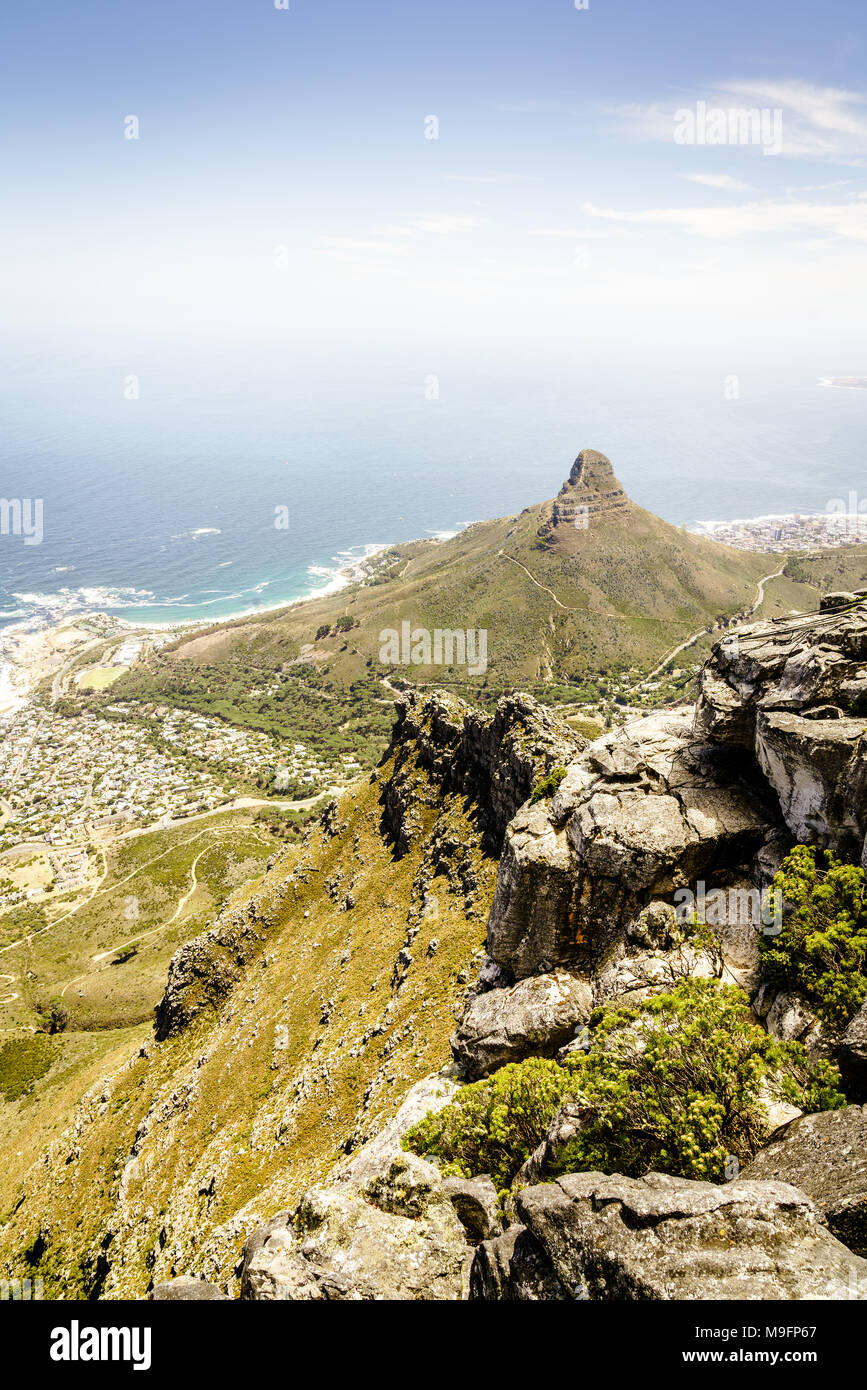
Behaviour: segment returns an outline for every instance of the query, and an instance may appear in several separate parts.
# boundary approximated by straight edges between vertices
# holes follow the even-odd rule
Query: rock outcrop
[[[514,1224],[498,1238],[488,1240],[479,1246],[471,1268],[468,1298],[474,1301],[566,1301],[572,1298],[572,1293],[563,1287],[543,1249],[525,1226]]]
[[[392,743],[383,761],[394,759],[394,768],[383,789],[384,827],[401,853],[405,852],[414,832],[413,803],[416,798],[416,769],[422,769],[443,795],[460,794],[472,802],[489,846],[498,853],[507,824],[530,795],[538,779],[555,766],[572,761],[586,745],[585,740],[529,695],[515,694],[502,697],[493,716],[472,708],[459,698],[437,691],[424,695],[407,690],[397,702]]]
[[[468,1251],[463,1229],[452,1205],[442,1192],[430,1192],[422,1207],[415,1208],[412,1215],[399,1215],[375,1205],[373,1201],[331,1188],[308,1189],[292,1216],[281,1214],[248,1241],[242,1273],[242,1299],[294,1301],[327,1300],[455,1300],[462,1296]]]
[[[701,675],[694,736],[716,744],[751,751],[778,799],[783,819],[794,838],[828,847],[849,858],[861,858],[867,832],[867,747],[863,738],[867,700],[867,590],[827,598],[818,613],[754,624],[716,646]]]
[[[562,971],[526,979],[509,988],[489,991],[471,998],[452,1041],[453,1056],[463,1076],[471,1080],[479,1079],[507,1063],[521,1060],[529,1055],[552,1057],[573,1037],[577,1026],[587,1021],[593,1005],[593,992],[588,982]]]
[[[610,460],[603,454],[591,448],[584,448],[579,454],[574,463],[569,476],[552,505],[551,517],[539,528],[539,537],[546,538],[552,536],[559,527],[568,526],[584,529],[604,515],[627,515],[632,508],[632,503],[615,474]]]
[[[639,720],[596,741],[571,765],[552,802],[524,806],[508,827],[488,927],[488,955],[519,978],[559,965],[591,975],[623,937],[627,926],[652,899],[670,897],[676,889],[701,879],[710,886],[726,881],[751,860],[774,826],[761,784],[741,777],[724,750],[715,750],[693,740],[691,714],[678,711]]]
[[[853,1254],[818,1223],[814,1206],[802,1191],[783,1182],[739,1180],[719,1186],[651,1173],[641,1180],[582,1172],[518,1192],[516,1202],[520,1222],[534,1239],[535,1268],[550,1269],[560,1286],[577,1299],[714,1300],[867,1299],[867,1262]],[[511,1275],[517,1240],[509,1251],[504,1236],[478,1247],[470,1284],[473,1297],[539,1297],[520,1293],[519,1268]]]
[[[867,1256],[867,1107],[855,1105],[839,1110],[807,1115],[792,1122],[758,1155],[743,1173],[744,1179],[775,1179],[804,1189],[813,1202],[822,1221],[838,1239],[857,1255]]]

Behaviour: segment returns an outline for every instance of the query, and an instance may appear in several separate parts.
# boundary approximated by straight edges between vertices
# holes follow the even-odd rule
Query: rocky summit
[[[611,461],[603,454],[591,448],[585,448],[578,455],[566,480],[552,505],[550,518],[540,527],[538,534],[542,538],[553,536],[559,527],[571,526],[579,530],[588,529],[591,523],[603,517],[628,514],[633,509],[633,505],[615,474]]]
[[[275,1300],[748,1300],[867,1299],[864,1099],[867,1088],[867,995],[859,923],[864,898],[867,677],[867,594],[832,594],[815,613],[745,627],[719,643],[700,674],[697,702],[629,721],[589,742],[528,695],[505,696],[490,714],[440,691],[402,695],[390,747],[375,773],[329,805],[297,851],[275,854],[246,907],[233,903],[174,957],[152,1040],[92,1092],[26,1179],[0,1236],[5,1274],[39,1271],[88,1297]],[[617,511],[622,496],[605,457],[584,450],[566,488],[564,505],[587,495]],[[744,915],[779,881],[788,893],[777,915]],[[709,1129],[690,1130],[697,1105]]]

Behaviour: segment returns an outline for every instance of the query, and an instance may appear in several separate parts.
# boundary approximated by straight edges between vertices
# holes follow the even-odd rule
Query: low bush
[[[567,773],[567,768],[559,766],[550,770],[534,787],[530,799],[532,804],[554,796]]]
[[[774,880],[774,889],[781,893],[784,905],[782,931],[775,937],[763,937],[763,972],[768,983],[803,993],[813,1004],[820,1018],[833,1027],[843,1028],[867,997],[867,896],[864,871],[860,866],[840,862],[834,855],[801,844],[787,856]]]
[[[669,993],[649,998],[637,1007],[602,1008],[591,1019],[586,1051],[572,1054],[562,1063],[536,1058],[509,1066],[459,1092],[452,1104],[411,1128],[404,1143],[420,1155],[437,1158],[447,1173],[469,1176],[489,1172],[500,1189],[509,1185],[528,1156],[543,1138],[555,1114],[567,1096],[581,1104],[585,1116],[580,1131],[560,1153],[554,1172],[598,1170],[638,1177],[653,1169],[684,1177],[720,1181],[731,1174],[733,1158],[745,1165],[768,1136],[768,1123],[762,1103],[763,1092],[813,1111],[844,1106],[837,1069],[825,1061],[811,1065],[800,1043],[780,1043],[750,1021],[746,996],[738,989],[708,980],[684,980]]]

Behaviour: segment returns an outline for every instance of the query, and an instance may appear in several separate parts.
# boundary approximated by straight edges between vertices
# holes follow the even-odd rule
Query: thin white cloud
[[[639,141],[673,142],[676,110],[689,109],[698,101],[704,101],[709,108],[782,110],[782,156],[864,167],[867,144],[867,97],[864,93],[817,86],[798,81],[749,79],[710,83],[672,101],[630,105],[607,108],[608,114],[616,118],[620,126]]]
[[[444,181],[469,184],[504,185],[527,181],[527,175],[495,171],[490,172],[474,173],[442,172],[439,176]]]
[[[433,214],[429,213],[410,220],[409,227],[414,231],[446,236],[458,234],[472,229],[479,225],[479,219],[474,216],[466,215]]]
[[[681,176],[687,180],[705,186],[722,190],[749,190],[751,186],[727,174],[688,173]]]
[[[723,207],[642,209],[637,211],[623,211],[584,204],[584,211],[590,216],[620,223],[665,226],[678,226],[693,234],[710,239],[726,239],[752,233],[771,232],[775,233],[798,232],[811,229],[845,239],[867,241],[867,204],[861,202],[831,205],[767,201]]]
[[[602,229],[597,227],[538,227],[529,229],[528,235],[552,239],[566,239],[583,241],[590,240],[607,240],[631,236],[633,234],[621,227],[614,227]]]
[[[419,234],[446,236],[453,236],[473,229],[479,225],[479,219],[472,215],[459,215],[426,213],[410,219],[406,224],[393,225],[383,229],[382,235],[392,238],[411,238]]]

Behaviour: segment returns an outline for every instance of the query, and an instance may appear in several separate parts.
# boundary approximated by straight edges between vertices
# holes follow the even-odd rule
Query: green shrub
[[[561,766],[552,769],[537,783],[532,792],[530,800],[532,804],[554,796],[567,773],[567,769]]]
[[[37,1003],[37,1011],[38,1019],[37,1030],[41,1033],[54,1034],[63,1032],[68,1024],[69,1014],[69,1009],[62,997],[56,996],[45,1004]]]
[[[768,1123],[760,1098],[763,1091],[812,1111],[844,1106],[837,1069],[826,1063],[810,1064],[801,1044],[778,1042],[749,1020],[747,997],[741,990],[703,979],[688,979],[667,994],[649,998],[637,1008],[608,1008],[596,1016],[591,1049],[573,1061],[573,1092],[588,1112],[584,1126],[559,1157],[558,1171],[598,1169],[637,1177],[653,1168],[692,1179],[722,1180],[733,1156],[744,1165],[768,1136]]]
[[[781,988],[798,990],[812,1002],[821,1020],[842,1029],[867,997],[867,897],[864,870],[857,865],[841,863],[834,855],[806,846],[797,846],[786,858],[774,880],[774,889],[781,892],[784,904],[783,925],[778,936],[763,938],[763,972],[768,982]]]
[[[508,1187],[519,1167],[543,1139],[552,1118],[572,1087],[572,1074],[554,1061],[533,1057],[525,1062],[505,1065],[492,1076],[461,1089],[452,1104],[420,1121],[405,1135],[404,1146],[420,1154],[438,1157],[446,1174],[468,1177],[481,1173],[490,1174],[499,1190]]]
[[[585,1109],[582,1129],[560,1154],[555,1172],[596,1170],[638,1176],[654,1169],[689,1178],[722,1180],[733,1157],[744,1165],[767,1137],[768,1127],[759,1096],[763,1090],[810,1110],[837,1108],[845,1104],[837,1070],[828,1063],[810,1064],[800,1043],[780,1043],[750,1021],[746,996],[738,989],[692,978],[634,1008],[604,1008],[593,1015],[587,1051],[574,1054],[563,1064],[538,1058],[506,1066],[491,1077],[462,1089],[450,1106],[418,1123],[406,1136],[405,1145],[422,1155],[438,1158],[445,1172],[468,1176],[489,1172],[500,1189],[509,1185],[528,1156],[541,1141],[564,1098],[572,1098]]]

